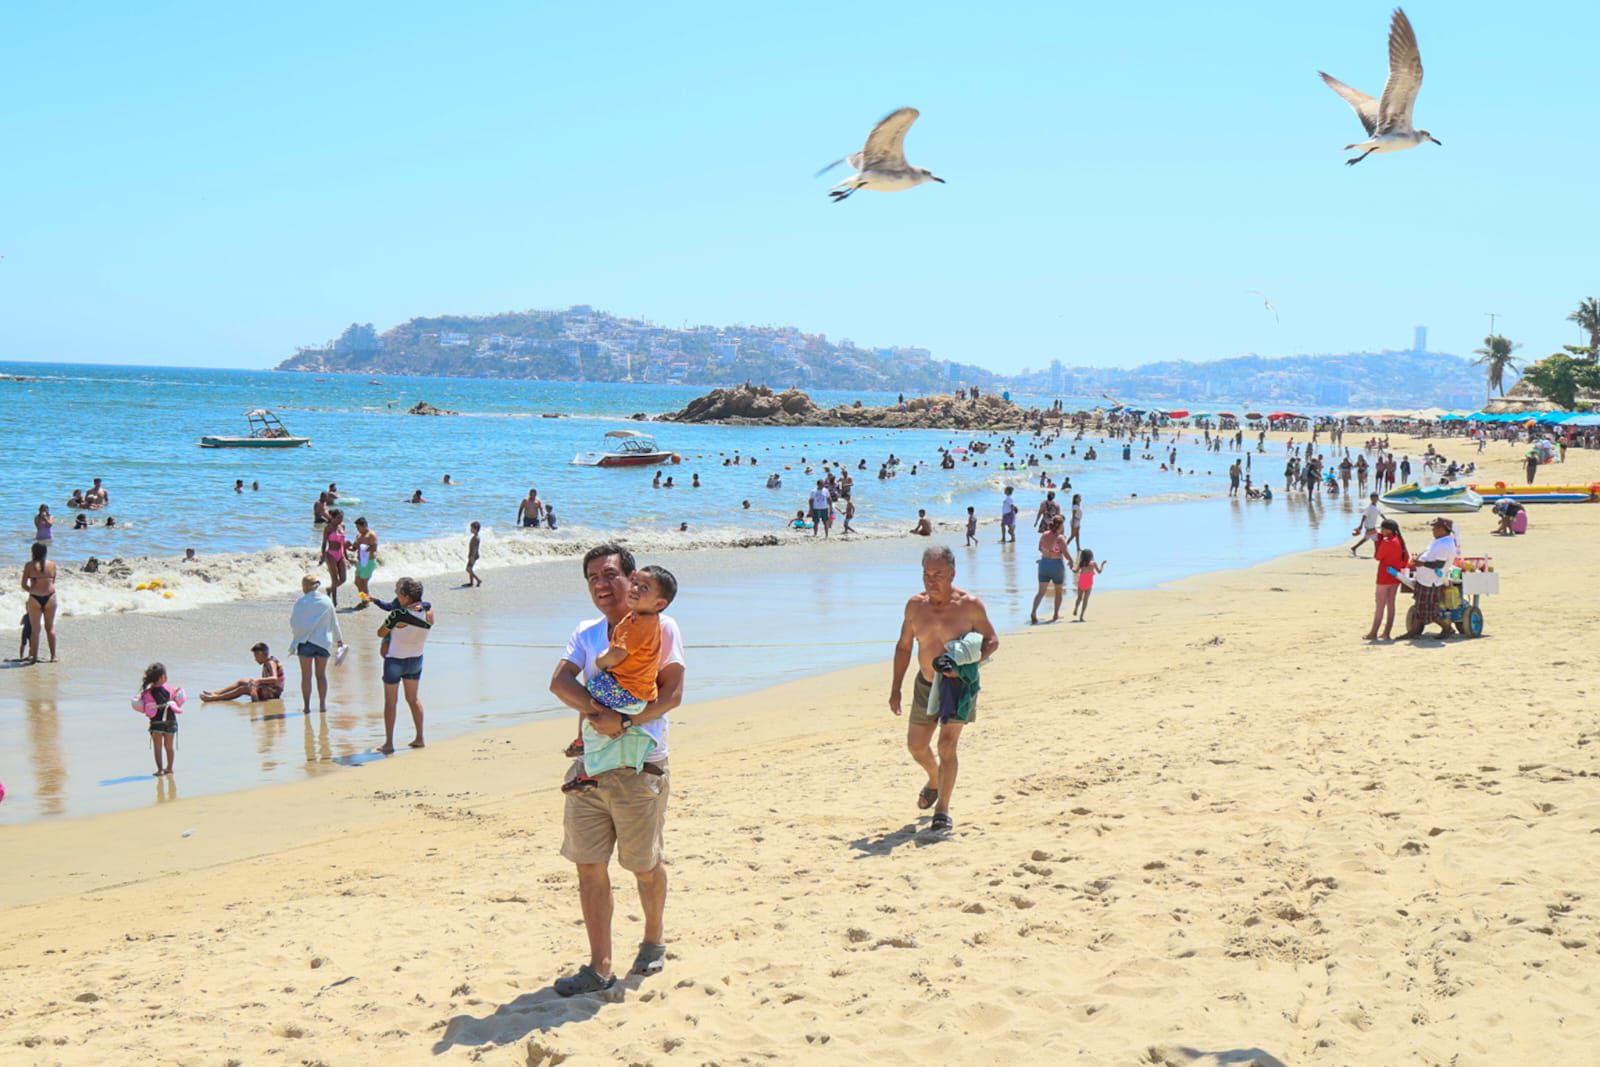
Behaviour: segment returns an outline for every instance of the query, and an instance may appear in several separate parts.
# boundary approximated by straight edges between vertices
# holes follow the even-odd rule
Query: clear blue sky
[[[665,323],[787,323],[865,344],[911,344],[1004,371],[1051,360],[1096,365],[1408,346],[1413,325],[1428,324],[1433,348],[1465,353],[1482,341],[1488,312],[1534,358],[1578,337],[1564,315],[1600,286],[1594,229],[1600,4],[1567,2],[1531,5],[1430,0],[1409,5],[1427,72],[1416,118],[1444,143],[1343,167],[1341,146],[1362,134],[1354,114],[1315,77],[1319,67],[1376,96],[1385,77],[1388,3],[1067,5],[865,4],[273,4],[14,5],[0,23],[0,358],[263,367],[358,320],[385,328],[413,316],[588,304]],[[922,109],[907,155],[949,183],[830,204],[815,168],[858,147],[875,119],[905,103]],[[1248,292],[1273,298],[1281,326]]]

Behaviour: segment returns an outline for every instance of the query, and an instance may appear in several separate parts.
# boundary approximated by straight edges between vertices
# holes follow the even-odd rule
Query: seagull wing
[[[1369,135],[1375,133],[1378,122],[1379,106],[1378,101],[1366,94],[1353,88],[1324,72],[1319,72],[1321,77],[1329,87],[1349,103],[1357,114]]]
[[[1394,13],[1389,40],[1389,74],[1381,99],[1379,109],[1378,134],[1412,129],[1412,114],[1415,101],[1423,79],[1423,69],[1418,46],[1412,26],[1402,9],[1397,8]]]
[[[824,174],[843,164],[847,164],[858,172],[862,169],[862,153],[858,152],[843,158],[836,160],[817,171],[813,177],[820,177]]]
[[[864,169],[871,169],[886,164],[893,168],[904,168],[906,164],[903,147],[905,135],[920,113],[916,108],[904,107],[893,112],[880,121],[870,133],[861,155]]]

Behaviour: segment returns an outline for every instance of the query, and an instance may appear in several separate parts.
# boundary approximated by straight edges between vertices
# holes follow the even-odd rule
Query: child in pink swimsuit
[[[1089,599],[1093,588],[1095,576],[1103,571],[1106,563],[1095,563],[1092,550],[1083,549],[1076,564],[1072,568],[1076,575],[1076,600],[1071,614],[1078,621],[1083,621]]]
[[[132,699],[132,707],[149,720],[148,730],[156,766],[156,776],[170,775],[172,771],[177,729],[176,714],[181,711],[186,699],[183,689],[169,686],[165,668],[161,663],[152,663],[144,672],[141,692]]]

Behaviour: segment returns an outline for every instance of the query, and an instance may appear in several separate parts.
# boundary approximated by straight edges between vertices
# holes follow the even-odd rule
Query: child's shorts
[[[592,698],[606,707],[624,713],[632,714],[643,709],[647,702],[639,698],[622,686],[611,671],[603,671],[588,682],[587,688]]]
[[[420,679],[423,666],[423,656],[397,658],[386,656],[383,662],[383,684],[388,685],[397,685],[404,679]]]

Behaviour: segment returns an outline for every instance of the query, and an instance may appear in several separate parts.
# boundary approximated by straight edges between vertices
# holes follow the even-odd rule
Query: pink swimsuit
[[[328,533],[327,540],[328,544],[327,553],[330,560],[336,561],[343,560],[346,539],[341,529],[336,529]]]
[[[1077,577],[1077,589],[1080,591],[1088,591],[1092,589],[1094,581],[1095,573],[1091,567],[1086,566],[1079,570]]]

